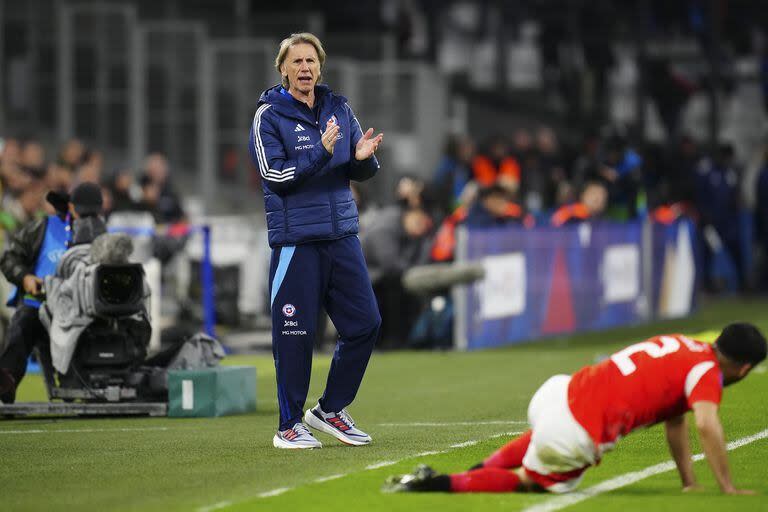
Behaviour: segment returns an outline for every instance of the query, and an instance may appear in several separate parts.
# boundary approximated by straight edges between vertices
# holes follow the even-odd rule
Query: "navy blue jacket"
[[[354,160],[355,147],[362,135],[361,127],[344,97],[333,93],[326,85],[315,86],[315,108],[311,109],[305,104],[295,99],[278,85],[265,91],[260,97],[249,135],[249,146],[252,159],[261,174],[270,247],[298,244],[313,241],[338,239],[359,233],[358,212],[349,187],[349,180],[363,181],[375,175],[379,167],[375,156],[363,161]],[[321,143],[321,132],[330,118],[340,125],[340,132],[332,156]]]

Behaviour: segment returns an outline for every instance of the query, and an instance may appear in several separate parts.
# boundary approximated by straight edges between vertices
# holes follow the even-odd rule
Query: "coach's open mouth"
[[[306,84],[310,84],[312,80],[312,77],[310,76],[302,76],[298,78],[299,83]]]

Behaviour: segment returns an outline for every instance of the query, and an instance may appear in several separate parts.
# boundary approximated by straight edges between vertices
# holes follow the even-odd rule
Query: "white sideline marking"
[[[371,464],[365,467],[365,470],[372,470],[388,466],[394,465],[398,463],[398,461],[382,461],[380,462]]]
[[[257,495],[257,497],[262,498],[270,497],[279,495],[291,490],[291,488],[285,487],[283,488],[279,488],[264,492]]]
[[[364,470],[373,470],[397,464],[401,462],[409,459],[422,457],[430,455],[445,454],[453,449],[467,447],[477,444],[482,440],[470,440],[465,442],[452,445],[447,450],[440,450],[426,451],[411,455],[399,460],[393,461],[383,461],[371,464],[365,467]],[[258,498],[265,498],[280,495],[294,488],[279,488],[273,490],[264,492],[257,495]],[[349,476],[349,474],[337,474],[325,477],[321,477],[311,481],[314,483],[320,483]],[[506,432],[502,433],[496,434],[483,439],[492,439],[519,434],[522,432]],[[202,508],[197,512],[208,512]]]
[[[233,503],[229,501],[222,501],[206,507],[199,508],[197,512],[210,512],[224,508],[229,506]]]
[[[347,474],[335,474],[337,475],[332,475],[324,477],[317,478],[317,479],[313,481],[316,483],[321,483],[341,478],[347,476]]]
[[[407,458],[415,458],[432,455],[443,454],[448,452],[450,450],[434,450],[432,451],[426,451],[422,452]]]
[[[139,427],[135,428],[123,428],[101,429],[55,429],[45,430],[41,429],[19,430],[0,430],[0,434],[36,434],[59,433],[85,433],[108,432],[123,432],[146,431],[166,431],[170,429],[167,427],[148,427],[142,428]]]
[[[423,422],[401,423],[380,423],[379,426],[396,427],[439,427],[462,426],[493,425],[510,425],[527,424],[527,421],[508,421],[504,420],[502,421],[488,421],[466,422]]]
[[[497,434],[492,435],[487,439],[493,439],[501,437],[512,436],[519,435],[523,433],[522,431],[518,431],[516,432],[505,432]]]
[[[581,502],[597,495],[626,486],[655,475],[675,469],[675,463],[671,460],[644,468],[639,471],[627,473],[602,482],[584,490],[556,497],[539,504],[527,508],[522,512],[553,512]],[[762,439],[768,438],[768,429],[731,442],[726,445],[727,450],[730,451]],[[704,454],[700,453],[692,457],[695,462],[705,458]]]
[[[456,444],[450,445],[450,448],[462,448],[471,446],[475,445],[479,443],[479,441],[475,440],[471,440],[462,443],[458,443]]]

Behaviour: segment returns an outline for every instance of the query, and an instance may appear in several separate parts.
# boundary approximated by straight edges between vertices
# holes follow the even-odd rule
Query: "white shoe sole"
[[[371,440],[362,441],[351,438],[338,431],[338,430],[328,425],[323,421],[319,419],[312,413],[311,409],[309,409],[305,412],[304,423],[315,429],[332,436],[336,438],[343,443],[352,446],[362,446],[370,444]]]
[[[318,440],[317,445],[300,445],[296,443],[292,443],[284,440],[277,435],[273,436],[273,447],[281,449],[311,449],[322,448],[322,444]]]

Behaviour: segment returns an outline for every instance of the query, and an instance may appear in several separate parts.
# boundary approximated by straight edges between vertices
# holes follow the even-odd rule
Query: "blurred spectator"
[[[132,170],[124,168],[114,172],[109,181],[107,187],[111,197],[111,209],[104,208],[109,213],[121,211],[131,211],[140,209],[139,203],[133,199],[133,190],[134,180]]]
[[[714,158],[705,158],[699,163],[696,183],[697,195],[697,206],[706,243],[705,260],[706,283],[710,289],[717,290],[723,286],[719,279],[721,265],[729,265],[723,261],[722,254],[726,255],[725,260],[734,266],[737,276],[737,286],[743,286],[746,282],[745,254],[743,252],[742,240],[740,183],[741,175],[740,168],[735,161],[734,148],[729,144],[721,144]]]
[[[466,220],[470,209],[465,205],[461,205],[445,218],[441,224],[435,235],[432,247],[430,251],[431,260],[434,262],[446,262],[453,261],[455,257],[456,235],[456,228]]]
[[[764,154],[762,167],[758,175],[756,197],[755,224],[758,241],[762,250],[762,266],[760,280],[760,285],[763,290],[768,290],[768,149]]]
[[[158,152],[149,154],[144,163],[144,170],[145,174],[158,188],[158,192],[156,206],[157,211],[156,216],[159,223],[174,223],[183,220],[185,215],[179,198],[170,180],[169,173],[169,165],[166,157],[162,154]]]
[[[423,203],[423,195],[425,184],[421,178],[406,175],[401,177],[397,183],[395,191],[395,198],[397,203],[405,208],[412,208],[421,207]]]
[[[497,135],[490,139],[484,151],[473,158],[472,165],[472,171],[474,179],[482,188],[498,183],[514,194],[518,191],[520,186],[521,170],[517,159],[511,155],[505,138]]]
[[[561,159],[557,138],[553,130],[548,127],[540,127],[536,135],[536,147],[529,150],[519,156],[522,171],[521,185],[523,202],[529,211],[538,212],[552,207],[557,204],[559,196],[567,196],[569,186]]]
[[[697,164],[700,159],[699,150],[694,140],[689,136],[683,135],[669,148],[662,163],[662,178],[659,184],[660,192],[664,201],[671,203],[687,203],[693,205],[696,200],[696,172]]]
[[[599,181],[592,181],[586,183],[581,193],[579,202],[563,206],[554,213],[551,219],[552,226],[557,227],[587,221],[599,219],[605,212],[608,200],[608,192],[604,184]]]
[[[70,139],[61,148],[58,159],[59,163],[69,168],[70,170],[75,171],[84,159],[85,148],[81,142],[77,139]]]
[[[628,142],[624,136],[619,134],[612,134],[605,142],[602,156],[604,165],[600,169],[600,175],[606,180],[609,196],[609,216],[615,220],[623,221],[634,218],[638,212],[638,203],[644,201],[643,197],[639,197],[643,160],[639,153],[629,146]]]
[[[6,197],[3,203],[2,212],[2,224],[3,228],[9,231],[14,231],[24,224],[45,214],[44,205],[44,200],[46,189],[44,183],[40,180],[32,180],[14,197]]]
[[[407,207],[402,209],[396,206],[391,206],[382,210],[366,232],[361,232],[361,242],[374,290],[382,317],[382,339],[385,344],[400,343],[405,341],[408,331],[421,309],[420,299],[405,292],[401,282],[402,274],[409,267],[429,262],[429,252],[431,244],[432,218],[422,207]]]
[[[517,128],[514,132],[512,138],[512,155],[519,161],[523,159],[528,153],[534,149],[533,140],[529,131],[523,128]]]
[[[487,187],[480,189],[478,199],[470,209],[465,221],[466,225],[478,228],[496,227],[506,225],[510,223],[519,223],[527,220],[522,207],[513,201],[513,195],[498,183]],[[532,224],[532,218],[526,222]]]
[[[564,158],[557,135],[551,127],[543,126],[537,130],[536,138],[538,151],[541,156],[542,165],[545,170],[548,179],[547,186],[545,190],[545,204],[550,207],[558,203],[560,197],[567,197],[570,188],[563,159]]]
[[[378,206],[371,200],[366,188],[360,184],[360,182],[350,181],[350,188],[358,210],[359,224],[359,232],[364,233],[375,220],[380,210]]]
[[[48,164],[47,181],[48,188],[57,192],[68,192],[74,187],[74,173],[71,168],[57,161]]]
[[[104,163],[103,154],[97,150],[88,150],[83,153],[80,164],[77,168],[77,173],[76,180],[78,184],[88,182],[97,184],[101,183]]]
[[[462,193],[467,184],[472,178],[472,162],[475,152],[475,145],[473,140],[465,135],[453,135],[448,138],[443,156],[439,163],[434,175],[432,184],[435,189],[438,201],[443,212],[450,212],[458,205]]]
[[[19,162],[22,168],[33,174],[41,175],[44,174],[45,162],[45,152],[41,142],[34,140],[28,140],[23,142],[20,148],[19,158]]]
[[[381,210],[374,222],[369,227],[368,231],[361,236],[361,241],[371,277],[374,283],[385,277],[397,275],[410,266],[416,264],[428,262],[428,253],[427,244],[432,227],[432,220],[428,213],[422,207],[411,207],[402,209],[393,205]]]
[[[571,167],[571,184],[572,188],[571,192],[573,197],[574,191],[582,190],[588,181],[593,181],[600,178],[600,171],[603,165],[600,159],[600,137],[595,133],[588,133],[583,139],[580,152],[574,161]],[[575,197],[571,198],[575,201]]]
[[[16,140],[8,140],[4,147],[1,173],[2,171],[3,189],[4,198],[10,195],[17,195],[27,187],[33,179],[33,174],[24,171],[20,164],[20,146]]]
[[[2,140],[2,149],[0,149],[0,165],[8,165],[17,164],[19,158],[20,146],[18,140],[13,138],[7,138]]]
[[[159,208],[160,192],[160,187],[148,174],[144,174],[140,177],[139,182],[141,193],[139,202],[136,209],[139,211],[144,211],[152,214],[155,221],[158,224],[162,223]]]

